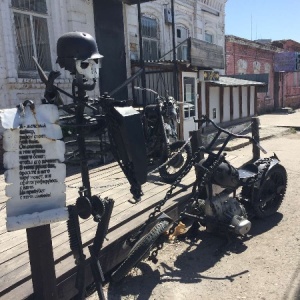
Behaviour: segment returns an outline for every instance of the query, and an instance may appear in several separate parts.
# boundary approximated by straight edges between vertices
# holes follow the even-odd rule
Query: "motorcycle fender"
[[[157,221],[164,220],[166,220],[170,222],[170,223],[173,222],[173,219],[165,213],[163,212],[157,217]]]
[[[254,184],[254,188],[259,189],[259,188],[261,184],[261,183],[266,176],[268,176],[269,171],[276,165],[280,162],[276,155],[271,157],[270,156],[271,160],[270,164],[268,168],[264,173],[260,179],[261,180],[259,180]]]
[[[267,176],[269,172],[275,165],[279,164],[279,160],[275,158],[272,158],[271,162],[264,176],[265,177]]]

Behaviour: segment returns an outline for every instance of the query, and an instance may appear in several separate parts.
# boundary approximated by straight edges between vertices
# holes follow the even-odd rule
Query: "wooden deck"
[[[132,196],[129,190],[129,184],[117,163],[112,163],[108,165],[90,169],[90,180],[93,194],[101,195],[102,198],[107,197],[114,199],[114,206],[106,240],[101,251],[100,260],[105,274],[110,271],[123,260],[130,249],[124,249],[123,245],[126,239],[143,224],[158,202],[163,199],[171,185],[162,183],[158,173],[148,177],[148,181],[143,186],[143,195],[141,201],[136,204],[131,204]],[[6,232],[6,210],[1,208],[0,213],[0,299],[22,299],[31,298],[33,292],[29,259],[26,230],[11,232]],[[75,287],[76,270],[73,256],[70,249],[66,222],[59,222],[51,225],[52,241],[59,299],[69,299],[76,295],[77,291]],[[173,192],[172,196],[163,207],[163,211],[167,212],[172,217],[177,217],[181,207],[189,197],[195,177],[194,167],[185,177],[180,184]],[[78,196],[78,188],[81,184],[81,174],[67,168],[68,175],[66,179],[67,191],[67,205],[74,204]],[[89,252],[87,246],[91,244],[95,235],[97,224],[90,218],[81,222],[81,232],[85,255],[89,258]],[[233,153],[227,155],[227,159],[237,167],[253,158],[249,150],[249,154]],[[0,188],[0,209],[5,203],[5,184],[3,175],[1,175]],[[87,263],[86,274],[87,272],[86,285],[91,284],[93,280],[90,268]]]
[[[129,184],[116,162],[108,165],[90,169],[90,178],[93,194],[101,195],[102,198],[107,197],[112,198],[115,202],[109,226],[108,234],[102,250],[100,259],[104,273],[113,269],[125,256],[128,250],[122,248],[125,240],[146,220],[158,201],[162,200],[170,186],[160,181],[160,177],[153,175],[149,176],[148,182],[143,185],[144,194],[141,201],[134,205],[128,201],[132,199],[129,189]],[[6,232],[6,211],[3,207],[6,198],[4,193],[5,185],[3,174],[1,175],[0,192],[0,226],[0,299],[24,299],[30,297],[33,293],[27,241],[26,230],[11,232]],[[75,286],[75,278],[76,270],[73,257],[70,249],[66,222],[59,222],[51,225],[52,240],[59,299],[69,299],[77,293]],[[184,178],[178,188],[174,190],[172,198],[165,205],[163,210],[176,217],[178,209],[178,205],[186,200],[191,190],[191,186],[195,178],[194,169]],[[86,220],[81,220],[81,231],[85,254],[89,259],[89,253],[87,246],[92,243],[96,230],[97,223],[90,218]],[[74,204],[78,195],[78,188],[81,184],[81,174],[76,172],[69,175],[66,180],[67,190],[67,205]],[[92,275],[87,264],[87,284],[92,283]]]

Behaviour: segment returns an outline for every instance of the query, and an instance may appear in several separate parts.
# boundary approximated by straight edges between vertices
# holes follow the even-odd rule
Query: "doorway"
[[[183,98],[183,118],[184,122],[183,127],[183,132],[184,138],[186,141],[189,137],[189,132],[197,129],[197,125],[194,121],[194,118],[198,120],[197,105],[198,96],[197,93],[197,73],[189,72],[183,72],[182,75]]]

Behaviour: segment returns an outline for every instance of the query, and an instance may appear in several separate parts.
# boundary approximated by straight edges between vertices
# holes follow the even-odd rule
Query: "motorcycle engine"
[[[209,201],[206,201],[206,208],[205,206],[206,215],[217,219],[217,221],[228,224],[230,229],[232,229],[236,234],[243,235],[249,232],[251,228],[251,222],[247,218],[246,211],[244,207],[237,199],[233,197],[229,197],[229,195],[225,192],[217,195],[213,197],[211,205],[210,205]]]

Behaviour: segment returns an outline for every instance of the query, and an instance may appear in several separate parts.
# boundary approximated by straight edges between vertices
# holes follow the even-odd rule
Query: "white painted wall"
[[[251,86],[250,91],[250,100],[251,98],[250,105],[250,115],[253,116],[255,111],[254,106],[255,91],[255,87],[253,86]]]
[[[242,117],[247,117],[247,89],[249,89],[245,86],[243,86],[242,89]]]
[[[1,93],[0,104],[0,108],[12,108],[27,99],[38,101],[42,98],[44,90],[44,86],[39,79],[30,79],[18,78],[17,72],[16,47],[13,13],[11,7],[11,0],[2,0],[0,3],[0,33],[1,37],[0,42],[0,87]],[[47,0],[48,16],[48,27],[51,52],[51,56],[53,69],[58,70],[60,69],[56,63],[56,41],[63,33],[76,30],[87,32],[95,36],[94,20],[93,13],[93,5],[92,0]],[[62,70],[62,74],[57,82],[59,87],[70,91],[71,81],[71,76]],[[94,92],[98,91],[97,87]]]
[[[233,93],[232,91],[233,97],[233,119],[236,120],[234,119],[239,119],[239,88],[237,87],[233,87]]]
[[[230,120],[230,88],[228,87],[224,87],[224,91],[223,108],[223,122],[231,121]]]
[[[209,116],[214,122],[219,123],[220,123],[220,103],[219,99],[220,89],[219,87],[210,87],[210,109]],[[213,109],[216,109],[216,118],[213,118]]]

